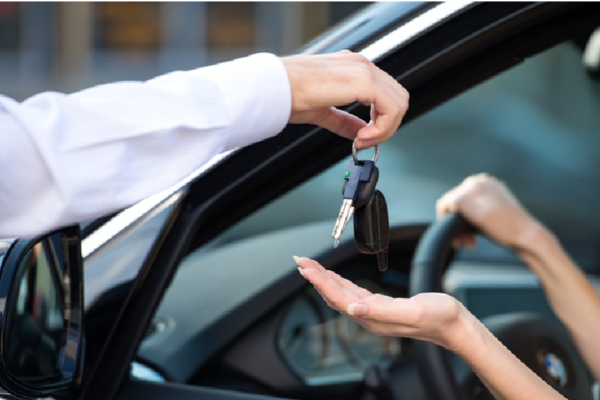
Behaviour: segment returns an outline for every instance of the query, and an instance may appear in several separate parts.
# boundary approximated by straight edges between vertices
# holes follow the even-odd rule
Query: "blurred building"
[[[290,53],[329,27],[365,5],[367,3],[343,2],[326,3],[230,2],[192,2],[188,3],[168,2],[98,2],[30,3],[0,2],[0,93],[21,100],[41,91],[52,90],[70,92],[96,84],[119,80],[141,80],[174,70],[195,68],[262,51],[284,54]]]

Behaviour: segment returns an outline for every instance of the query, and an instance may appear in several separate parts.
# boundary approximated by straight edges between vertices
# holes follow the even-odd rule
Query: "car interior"
[[[596,212],[600,191],[597,183],[600,146],[600,81],[587,71],[582,59],[591,33],[576,40],[560,43],[442,104],[406,126],[402,126],[393,139],[381,146],[379,189],[385,194],[391,220],[389,270],[380,273],[375,257],[357,252],[351,226],[344,233],[340,246],[334,250],[331,233],[341,202],[342,179],[348,160],[344,160],[249,216],[183,259],[141,343],[131,370],[135,380],[166,382],[290,398],[376,398],[424,398],[411,340],[376,336],[331,309],[298,273],[292,255],[309,257],[371,291],[398,297],[408,297],[410,265],[419,239],[430,222],[435,219],[434,201],[471,174],[486,172],[503,180],[530,212],[556,234],[567,251],[600,290],[600,253],[595,242],[600,235],[600,214]],[[475,316],[481,319],[513,312],[533,312],[556,319],[536,278],[513,253],[480,236],[475,249],[459,249],[443,280],[443,290],[463,302]],[[467,386],[473,399],[492,398],[476,379]],[[460,382],[468,375],[455,359],[455,372]],[[359,152],[359,158],[372,157],[370,151]]]

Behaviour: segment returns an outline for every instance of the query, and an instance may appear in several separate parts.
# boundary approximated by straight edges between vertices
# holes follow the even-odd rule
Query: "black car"
[[[318,399],[486,399],[492,396],[464,364],[434,346],[406,339],[377,337],[330,309],[298,273],[292,255],[308,256],[368,289],[401,297],[415,292],[411,262],[424,232],[434,219],[434,200],[470,174],[485,171],[504,180],[531,211],[556,233],[567,250],[600,290],[600,212],[600,83],[597,79],[600,55],[600,3],[486,3],[374,3],[306,46],[303,53],[321,53],[347,49],[360,52],[402,83],[411,92],[410,109],[396,137],[381,146],[379,187],[389,202],[391,233],[388,272],[379,272],[375,257],[358,253],[349,228],[336,250],[330,235],[341,203],[342,174],[352,151],[348,141],[313,126],[291,125],[275,138],[219,156],[180,185],[82,228],[69,228],[35,239],[0,242],[3,266],[0,281],[1,308],[0,383],[17,397],[100,400],[155,399],[214,399],[241,400],[277,398]],[[567,375],[557,380],[548,375],[546,360],[528,356],[538,342],[525,349],[512,348],[510,336],[505,343],[533,369],[569,398],[600,399],[599,390],[554,316],[534,275],[512,253],[482,238],[475,250],[457,250],[443,277],[433,275],[430,290],[444,290],[461,300],[475,316],[494,325],[498,315],[528,315],[549,331],[540,331],[538,339],[551,341]],[[356,103],[346,110],[367,120],[369,109]],[[422,245],[420,251],[440,258],[447,251]],[[516,330],[511,336],[528,337],[529,332]],[[371,158],[370,150],[358,155]]]

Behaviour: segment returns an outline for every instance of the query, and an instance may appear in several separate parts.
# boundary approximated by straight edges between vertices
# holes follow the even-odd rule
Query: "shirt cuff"
[[[283,130],[290,118],[292,97],[290,84],[286,69],[279,57],[268,53],[260,53],[251,56],[220,64],[192,71],[192,74],[197,72],[208,78],[217,85],[226,104],[230,125],[226,131],[228,136],[225,140],[226,150],[242,147],[268,138],[276,135]]]

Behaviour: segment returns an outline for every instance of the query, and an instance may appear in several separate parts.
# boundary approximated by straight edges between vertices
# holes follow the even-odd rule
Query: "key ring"
[[[359,163],[357,156],[357,150],[353,141],[352,148],[352,154],[354,161],[355,165],[358,165]],[[374,147],[375,153],[373,157],[372,162],[376,164],[379,158],[379,145],[377,145]]]

